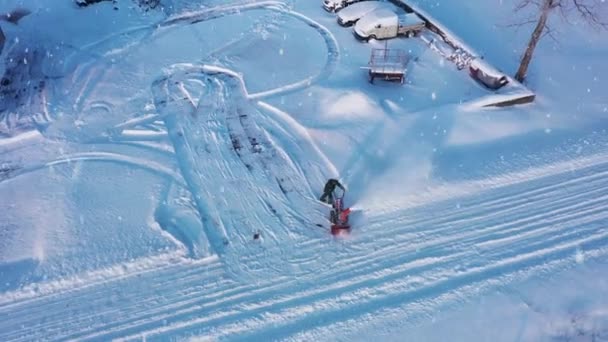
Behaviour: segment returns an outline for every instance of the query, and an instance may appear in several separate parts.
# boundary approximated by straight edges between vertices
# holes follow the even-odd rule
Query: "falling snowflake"
[[[575,260],[577,263],[582,264],[584,262],[585,258],[584,253],[579,249],[578,248],[575,254]]]

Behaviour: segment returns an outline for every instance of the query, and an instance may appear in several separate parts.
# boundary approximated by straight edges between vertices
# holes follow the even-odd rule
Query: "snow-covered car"
[[[356,2],[361,1],[359,0],[323,0],[323,7],[326,11],[331,12],[336,12],[345,7]]]
[[[351,26],[357,22],[361,18],[371,12],[377,9],[384,8],[390,8],[391,4],[383,1],[363,1],[351,5],[343,9],[338,12],[337,19],[338,23],[342,26]]]
[[[361,18],[356,24],[353,31],[354,35],[360,40],[379,39],[385,39],[397,37],[399,35],[404,35],[407,37],[415,36],[418,32],[425,28],[426,22],[414,13],[409,13],[403,16],[399,16],[393,10],[382,8],[371,12]]]

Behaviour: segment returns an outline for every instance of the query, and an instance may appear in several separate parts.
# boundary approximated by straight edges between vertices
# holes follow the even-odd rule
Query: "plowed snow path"
[[[183,175],[196,202],[208,238],[214,252],[225,258],[225,264],[236,272],[277,271],[281,268],[265,252],[269,250],[282,254],[310,241],[315,235],[311,227],[324,218],[321,214],[323,207],[315,200],[315,196],[299,166],[293,163],[289,155],[273,142],[272,138],[256,123],[256,119],[264,119],[262,113],[250,103],[238,78],[226,73],[214,73],[210,75],[200,68],[189,66],[177,66],[175,71],[168,76],[160,79],[153,87],[157,107],[164,120]],[[196,100],[188,89],[193,83],[205,93]],[[264,250],[252,238],[255,231],[261,232],[264,242]],[[308,165],[310,170],[321,172],[320,166]]]
[[[194,334],[238,340],[294,337],[304,339],[326,336],[338,330],[350,319],[358,318],[371,323],[373,314],[388,320],[395,311],[410,319],[519,279],[571,266],[577,262],[577,254],[590,258],[605,256],[608,251],[608,207],[605,200],[608,195],[608,156],[599,155],[573,169],[535,173],[537,178],[524,181],[507,177],[487,191],[461,196],[403,211],[371,217],[360,238],[356,235],[342,243],[326,238],[298,245],[298,250],[283,250],[274,263],[293,268],[312,267],[297,277],[281,276],[242,281],[226,270],[218,258],[195,262],[185,259],[171,267],[161,268],[21,301],[1,302],[0,340],[88,339],[105,340],[112,338],[164,340],[170,336],[186,336]],[[281,246],[270,244],[263,245],[269,255]]]

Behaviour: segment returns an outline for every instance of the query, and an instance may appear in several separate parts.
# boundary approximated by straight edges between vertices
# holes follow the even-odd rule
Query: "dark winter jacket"
[[[325,185],[324,189],[324,193],[327,194],[333,193],[332,192],[336,189],[334,188],[338,187],[343,190],[345,189],[340,183],[338,180],[334,179],[329,179]]]

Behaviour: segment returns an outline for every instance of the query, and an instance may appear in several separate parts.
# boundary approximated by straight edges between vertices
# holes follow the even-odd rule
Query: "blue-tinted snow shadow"
[[[455,181],[481,179],[504,173],[520,171],[532,167],[538,167],[553,163],[557,161],[606,151],[606,142],[605,131],[607,127],[592,126],[574,130],[565,129],[548,131],[540,129],[524,134],[507,137],[479,144],[470,144],[454,146],[442,146],[433,157],[433,177],[445,181]]]
[[[0,293],[18,289],[23,283],[31,283],[33,273],[40,263],[40,261],[29,258],[3,264],[0,264]]]
[[[365,195],[373,184],[381,188],[386,186],[395,187],[407,186],[407,179],[417,178],[420,171],[418,167],[433,158],[433,151],[441,148],[446,142],[448,135],[439,132],[448,131],[454,126],[455,114],[447,112],[442,114],[440,124],[430,111],[409,115],[413,122],[410,126],[399,126],[399,134],[395,136],[385,135],[382,124],[369,131],[368,135],[363,139],[359,141],[359,146],[345,165],[341,173],[347,175],[346,180],[350,190],[349,199],[355,203]],[[378,184],[376,183],[389,173],[392,184]],[[391,142],[382,147],[379,154],[376,146],[387,140]],[[398,178],[394,178],[396,171]]]
[[[190,257],[194,258],[198,258],[206,255],[207,245],[200,219],[195,215],[194,211],[165,204],[161,204],[156,210],[154,215],[155,219],[162,229],[171,235],[175,239],[181,243],[187,248]]]

